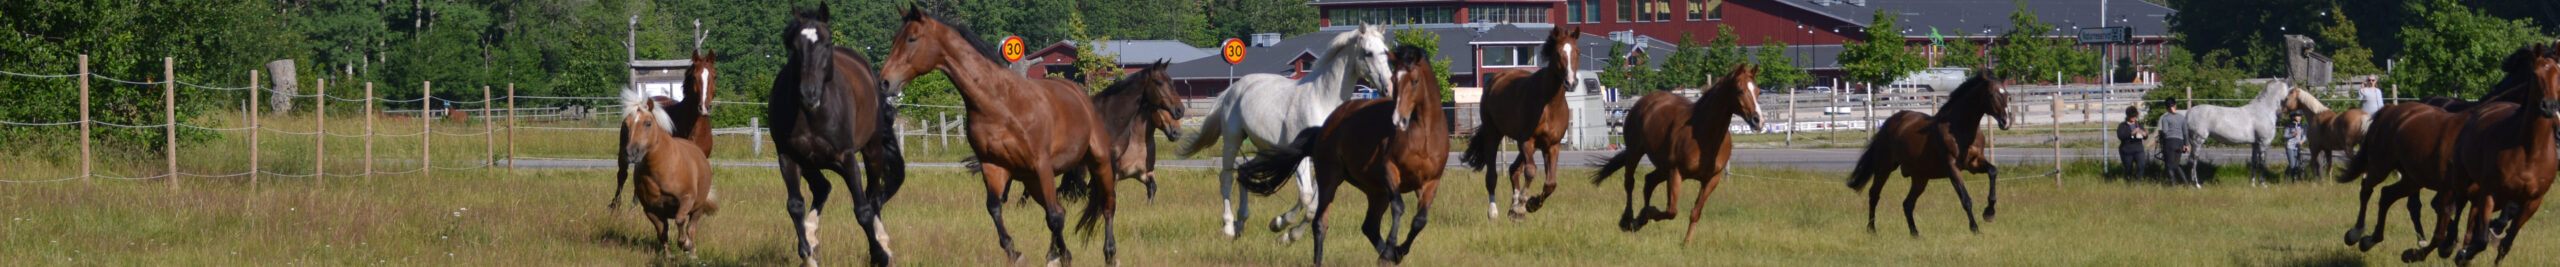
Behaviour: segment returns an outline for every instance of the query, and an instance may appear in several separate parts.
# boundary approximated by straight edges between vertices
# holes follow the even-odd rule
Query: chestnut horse
[[[1887,175],[1900,168],[1904,177],[1915,179],[1903,204],[1907,224],[1913,236],[1919,235],[1912,212],[1918,198],[1925,190],[1929,179],[1945,178],[1950,181],[1968,217],[1968,228],[1979,234],[1978,224],[1974,221],[1971,198],[1958,171],[1986,174],[1989,186],[1986,205],[1982,210],[1982,220],[1991,220],[1996,216],[1998,168],[1984,150],[1988,143],[1979,123],[1983,116],[1991,116],[2002,130],[2009,128],[2008,97],[1999,87],[1986,77],[1977,76],[1966,81],[1947,96],[1948,100],[1934,116],[1906,110],[1892,114],[1877,130],[1848,178],[1848,187],[1854,190],[1864,188],[1869,192],[1868,227],[1871,233],[1875,231],[1874,211]]]
[[[890,98],[899,94],[893,90],[882,90],[876,73],[859,53],[833,45],[825,6],[812,10],[800,11],[782,36],[789,53],[770,90],[766,122],[770,122],[781,174],[787,192],[786,209],[800,242],[796,248],[805,265],[817,265],[817,232],[820,214],[834,188],[821,172],[830,170],[851,187],[857,220],[868,234],[870,264],[887,265],[893,254],[888,248],[885,224],[879,216],[881,205],[898,191],[905,178],[904,163],[892,123],[897,112]],[[805,181],[811,197],[804,199],[801,190]]]
[[[648,215],[659,236],[661,249],[671,241],[669,233],[679,234],[681,241],[677,244],[689,255],[695,248],[693,238],[703,217],[717,213],[716,193],[711,180],[712,170],[705,156],[691,144],[668,133],[670,120],[656,104],[637,91],[624,91],[623,98],[625,106],[624,131],[629,142],[621,153],[628,161],[623,163],[637,165],[639,170],[633,191],[634,200]]]
[[[1443,173],[1449,150],[1449,130],[1440,107],[1439,85],[1428,62],[1429,55],[1420,48],[1408,45],[1397,47],[1391,55],[1399,68],[1391,98],[1354,100],[1345,103],[1330,113],[1324,126],[1303,129],[1292,143],[1264,152],[1240,168],[1240,180],[1246,190],[1268,196],[1293,176],[1297,163],[1304,159],[1311,160],[1320,197],[1312,223],[1316,264],[1321,265],[1331,207],[1340,186],[1348,182],[1370,198],[1362,230],[1378,253],[1381,265],[1399,263],[1411,249],[1413,241],[1426,226],[1438,183]],[[1395,235],[1396,221],[1403,216],[1406,191],[1418,194],[1412,226],[1400,245]],[[1388,222],[1381,237],[1380,221]],[[1398,130],[1399,119],[1406,128]]]
[[[1595,184],[1606,181],[1610,174],[1622,168],[1628,168],[1625,190],[1628,195],[1628,204],[1618,225],[1625,231],[1640,230],[1647,221],[1673,219],[1677,214],[1681,180],[1697,180],[1703,183],[1690,211],[1690,227],[1683,239],[1684,244],[1693,236],[1704,201],[1726,177],[1725,170],[1732,157],[1732,117],[1739,116],[1753,129],[1761,129],[1761,114],[1757,107],[1756,65],[1742,64],[1702,93],[1703,102],[1694,103],[1681,95],[1659,91],[1646,94],[1635,104],[1627,118],[1626,148],[1607,160],[1593,180]],[[1633,167],[1640,160],[1649,160],[1658,168],[1646,174],[1643,195],[1636,195]],[[1650,202],[1654,187],[1667,181],[1673,185],[1665,200],[1671,206],[1667,211],[1655,209]],[[1639,199],[1647,203],[1643,213],[1637,213],[1634,205]]]
[[[2457,114],[2482,103],[2495,102],[2508,102],[2520,104],[2525,100],[2516,88],[2528,87],[2536,68],[2550,67],[2553,54],[2528,47],[2519,49],[2503,60],[2502,67],[2508,75],[2477,102],[2451,97],[2431,97],[2419,102],[2396,104],[2375,112],[2359,151],[2353,155],[2346,169],[2335,181],[2342,183],[2362,179],[2357,221],[2344,238],[2346,244],[2368,250],[2385,238],[2382,230],[2390,205],[2403,198],[2418,196],[2418,190],[2448,180],[2457,131],[2469,123],[2464,116]],[[2380,204],[2372,207],[2382,208],[2372,217],[2375,221],[2372,236],[2364,235],[2364,215],[2370,207],[2363,205],[2373,198],[2377,186],[2382,187]],[[2408,208],[2413,230],[2423,239],[2427,238],[2419,217],[2419,201],[2412,201]],[[2395,172],[2402,174],[2398,182],[2385,186],[2381,184]],[[2439,216],[2450,211],[2438,209]],[[2439,195],[2437,201],[2445,201],[2444,195]]]
[[[2324,176],[2331,167],[2329,160],[2331,151],[2348,151],[2360,144],[2369,122],[2369,115],[2362,109],[2330,109],[2305,90],[2295,89],[2290,94],[2280,110],[2286,112],[2294,112],[2309,114],[2300,122],[2305,128],[2303,149],[2311,155],[2303,163],[2310,166],[2305,177]]]
[[[716,91],[713,79],[716,75],[715,67],[716,53],[705,51],[691,55],[692,65],[687,69],[683,84],[684,92],[694,95],[679,101],[654,103],[668,108],[662,114],[670,117],[672,125],[686,126],[690,129],[672,129],[671,135],[676,138],[689,141],[705,155],[709,155],[714,147],[712,128],[709,116],[712,97]],[[615,197],[609,198],[609,209],[618,209],[621,187],[628,178],[630,165],[617,164]],[[619,143],[627,149],[630,143],[629,137],[632,133],[624,132]],[[629,162],[630,158],[619,158],[620,161]]]
[[[1536,72],[1514,69],[1489,74],[1480,110],[1482,124],[1475,129],[1461,160],[1466,166],[1481,171],[1493,167],[1502,150],[1501,143],[1505,139],[1518,140],[1520,152],[1508,171],[1512,174],[1512,217],[1518,219],[1535,210],[1555,191],[1557,148],[1570,124],[1571,112],[1563,95],[1579,86],[1572,74],[1577,67],[1575,42],[1581,34],[1580,30],[1557,27],[1550,31],[1541,47],[1541,65]],[[1523,176],[1527,176],[1532,154],[1544,152],[1544,176],[1547,180],[1540,195],[1524,198]],[[1485,171],[1489,218],[1496,217],[1503,212],[1496,200],[1499,172]]]
[[[2450,248],[2460,241],[2463,246],[2454,256],[2457,263],[2466,263],[2487,249],[2489,239],[2500,239],[2497,261],[2502,262],[2522,226],[2540,210],[2542,201],[2556,175],[2560,175],[2560,151],[2555,151],[2555,127],[2560,127],[2560,64],[2553,64],[2554,47],[2538,44],[2530,48],[2541,54],[2525,87],[2506,89],[2509,101],[2485,102],[2461,113],[2471,121],[2463,127],[2455,142],[2450,178],[2435,185],[2435,189],[2459,201],[2438,201],[2433,204],[2440,210],[2460,211],[2462,206],[2470,206],[2468,226],[2456,226],[2451,215],[2439,214],[2436,239],[2427,246],[2404,251],[2403,261],[2420,261],[2428,250]],[[2494,210],[2502,212],[2498,220],[2489,220],[2488,213]]]
[[[1080,84],[1057,78],[1030,78],[1006,68],[1003,60],[974,33],[912,8],[904,12],[903,24],[898,30],[881,72],[892,91],[919,76],[937,70],[947,75],[965,103],[967,141],[981,165],[987,191],[987,210],[996,225],[998,240],[1008,257],[1019,260],[1022,255],[1013,247],[1010,232],[1003,226],[1002,205],[1010,182],[1019,181],[1031,187],[1028,192],[1044,209],[1052,240],[1048,262],[1055,266],[1071,259],[1064,240],[1065,222],[1059,175],[1086,172],[1098,175],[1117,175],[1113,145],[1123,141],[1105,129]],[[1094,179],[1089,188],[1095,197],[1088,202],[1078,228],[1089,232],[1097,219],[1103,223],[1105,263],[1116,263],[1116,235],[1112,233],[1115,204],[1113,186],[1116,179]]]

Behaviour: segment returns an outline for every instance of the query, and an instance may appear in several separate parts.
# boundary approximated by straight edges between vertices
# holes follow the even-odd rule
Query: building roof
[[[1418,3],[1475,3],[1498,2],[1512,2],[1535,3],[1542,2],[1546,3],[1563,2],[1563,0],[1312,0],[1307,4],[1313,6],[1338,5],[1369,4],[1395,4]]]
[[[1169,68],[1167,74],[1175,79],[1228,79],[1254,73],[1286,73],[1293,70],[1288,63],[1301,57],[1320,57],[1330,45],[1333,37],[1344,31],[1339,30],[1313,32],[1285,38],[1272,46],[1248,48],[1246,56],[1242,63],[1235,64],[1230,76],[1229,65],[1211,49],[1209,56],[1185,61],[1178,60]],[[1421,28],[1441,36],[1436,58],[1451,61],[1451,75],[1473,75],[1474,68],[1461,68],[1455,66],[1473,66],[1475,60],[1471,53],[1463,53],[1463,51],[1472,51],[1469,42],[1477,37],[1476,29],[1460,27],[1436,27],[1425,26]],[[1392,39],[1401,27],[1390,26],[1386,37]]]
[[[1871,25],[1874,12],[1881,9],[1896,12],[1901,20],[1897,25],[1910,31],[1903,36],[1916,38],[1928,36],[1931,28],[1939,29],[1941,35],[1949,37],[1990,37],[2010,29],[2008,17],[2022,2],[2027,8],[2035,11],[2039,19],[2062,30],[2058,32],[2048,32],[2048,36],[2075,36],[2074,27],[2099,27],[2101,6],[2095,1],[2043,1],[1979,0],[1777,0],[1781,3],[1861,26]],[[2117,0],[2106,3],[2106,26],[2131,26],[2135,38],[2163,38],[2167,37],[2166,16],[2176,13],[2174,9],[2138,0]],[[1966,33],[1949,32],[1962,28]]]
[[[1542,44],[1545,40],[1545,29],[1552,29],[1552,27],[1542,27],[1540,32],[1532,32],[1514,24],[1499,24],[1481,31],[1469,44]]]
[[[1180,62],[1203,58],[1211,58],[1217,55],[1218,50],[1214,48],[1197,48],[1181,42],[1172,40],[1113,40],[1103,42],[1101,46],[1096,47],[1094,52],[1101,54],[1117,54],[1117,63],[1122,65],[1151,64],[1160,60],[1171,62]],[[1077,45],[1076,41],[1062,41],[1066,45]]]

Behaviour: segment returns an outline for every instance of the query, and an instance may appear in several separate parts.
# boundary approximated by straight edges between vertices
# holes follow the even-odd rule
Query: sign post
[[[1025,45],[1023,39],[1018,36],[1009,36],[1002,41],[1001,48],[1001,52],[1004,58],[1009,63],[1015,61],[1019,61],[1026,54]]]
[[[1242,61],[1245,57],[1247,50],[1247,46],[1242,40],[1235,38],[1231,38],[1221,42],[1221,56],[1224,61],[1230,64],[1228,71],[1228,75],[1230,78],[1230,87],[1237,80],[1234,74],[1234,66]]]

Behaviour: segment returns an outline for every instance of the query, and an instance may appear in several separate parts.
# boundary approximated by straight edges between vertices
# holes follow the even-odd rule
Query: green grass
[[[1613,224],[1623,200],[1615,183],[1588,185],[1589,169],[1571,169],[1550,207],[1521,221],[1485,219],[1478,173],[1452,173],[1408,264],[1449,266],[1590,265],[1961,265],[2068,266],[2105,265],[2356,265],[2393,262],[2389,253],[2412,246],[2406,223],[2395,215],[2391,240],[2367,254],[2336,243],[2353,213],[2353,185],[2322,183],[2277,184],[2263,189],[2224,182],[2201,189],[2105,180],[2074,170],[2056,181],[2040,177],[2003,182],[2001,220],[1982,223],[1982,234],[1968,233],[1947,183],[1932,183],[1916,214],[1923,237],[1909,237],[1893,200],[1885,201],[1872,234],[1864,230],[1863,196],[1842,187],[1836,171],[1741,169],[1707,201],[1695,240],[1681,245],[1682,221],[1661,222],[1635,233],[1618,232]],[[650,254],[655,238],[638,212],[603,208],[611,187],[605,170],[448,171],[433,177],[389,176],[318,183],[308,179],[274,179],[253,190],[240,179],[193,179],[175,192],[158,182],[45,183],[0,187],[0,212],[13,218],[0,226],[0,265],[218,265],[291,263],[337,265],[392,263],[407,265],[632,265],[656,262],[725,265],[795,265],[777,177],[771,169],[721,169],[718,180],[724,211],[704,222],[698,259],[658,262]],[[1307,243],[1279,244],[1259,228],[1234,241],[1215,234],[1217,203],[1212,172],[1196,169],[1166,169],[1163,190],[1152,202],[1133,189],[1123,190],[1119,226],[1123,262],[1134,266],[1297,265],[1309,259]],[[983,208],[984,186],[976,177],[950,168],[920,168],[885,213],[901,263],[931,266],[1003,264]],[[1374,255],[1356,229],[1366,197],[1344,193],[1328,245],[1328,264],[1370,264]],[[832,264],[859,263],[862,238],[840,193],[823,222],[824,254]],[[1006,204],[1007,223],[1034,264],[1049,244],[1035,205]],[[2528,234],[2519,241],[2515,267],[2560,264],[2540,255],[2560,244],[2560,235]],[[1077,235],[1068,241],[1080,264],[1099,263],[1101,240]],[[1255,199],[1254,228],[1296,198],[1284,196]],[[1904,194],[1906,179],[1890,179],[1887,199]],[[2527,224],[2530,234],[2558,231],[2548,222]],[[1969,181],[1978,201],[1987,183]]]

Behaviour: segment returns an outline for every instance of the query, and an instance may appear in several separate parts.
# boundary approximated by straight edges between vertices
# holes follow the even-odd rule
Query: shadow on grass
[[[649,262],[653,266],[777,266],[798,263],[794,253],[782,245],[768,244],[735,244],[726,248],[742,248],[737,250],[723,250],[714,248],[718,244],[708,244],[701,238],[696,239],[696,252],[690,255],[685,254],[671,242],[662,246],[656,234],[648,232],[655,227],[629,227],[618,224],[598,224],[590,236],[591,241],[608,247],[627,249],[656,257]]]
[[[2261,262],[2243,262],[2236,265],[2247,266],[2319,267],[2358,267],[2371,265],[2364,260],[2363,255],[2355,251],[2342,249],[2313,249],[2296,247],[2274,246],[2262,246],[2243,253],[2246,254],[2260,254],[2262,257],[2255,257]],[[2235,259],[2249,260],[2253,257],[2235,257]]]

